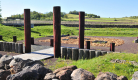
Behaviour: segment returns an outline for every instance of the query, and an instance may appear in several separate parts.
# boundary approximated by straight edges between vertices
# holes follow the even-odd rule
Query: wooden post
[[[50,46],[53,47],[53,39],[50,39]]]
[[[61,43],[61,19],[60,6],[57,6],[53,7],[53,28],[54,42],[54,58],[57,58],[61,56],[61,49],[60,51]]]
[[[31,37],[31,44],[34,45],[34,37]]]
[[[79,12],[79,48],[85,49],[84,48],[84,31],[85,19],[85,12]]]
[[[115,43],[110,43],[110,51],[113,51],[114,53],[115,49]]]
[[[2,35],[0,35],[0,40],[2,40]]]
[[[24,9],[24,26],[25,40],[25,53],[27,53],[31,52],[31,30],[30,17],[30,9]]]
[[[16,42],[17,41],[17,37],[15,36],[13,36],[13,42]]]
[[[86,41],[86,49],[90,49],[90,41]]]

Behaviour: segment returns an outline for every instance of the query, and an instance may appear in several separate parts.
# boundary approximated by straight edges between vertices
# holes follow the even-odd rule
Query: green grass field
[[[110,60],[115,59],[126,60],[130,61],[134,61],[138,62],[138,54],[126,53],[110,53],[112,54],[107,54],[103,56],[97,57],[87,60],[85,60],[71,61],[70,64],[67,64],[66,60],[59,58],[58,62],[53,66],[50,67],[50,69],[55,70],[55,69],[69,65],[75,65],[79,68],[82,68],[91,72],[96,76],[98,75],[99,71],[104,72],[111,72],[117,74],[119,76],[123,75],[127,77],[128,79],[128,80],[132,79],[132,74],[136,71],[138,70],[138,67],[132,65],[128,63],[123,64],[115,63],[114,64],[109,62]],[[92,29],[90,30],[85,30],[85,36],[116,36],[133,37],[137,37],[138,33],[138,29],[136,28],[84,28],[87,29]],[[8,26],[0,25],[0,35],[4,36],[3,37],[3,41],[7,41],[11,42],[13,40],[12,38],[13,36],[17,36],[17,40],[24,40],[24,27],[18,27]],[[50,26],[34,26],[34,28],[31,28],[31,37],[37,38],[46,36],[53,35],[53,27],[52,25]],[[61,34],[72,34],[78,36],[79,30],[76,30],[80,28],[76,27],[67,27],[62,25],[61,28]],[[40,33],[43,36],[39,36]]]
[[[85,16],[85,21],[92,22],[138,22],[138,19],[124,18],[90,18],[87,16]],[[67,21],[79,21],[79,15],[71,14],[67,14],[68,16],[68,18],[62,18],[62,20]],[[113,21],[116,19],[118,21]]]
[[[83,35],[88,36],[120,36],[133,37],[137,37],[138,33],[138,29],[136,28],[84,28],[87,29],[92,29],[90,30],[85,30],[85,34]],[[24,27],[19,27],[7,26],[1,25],[0,28],[0,35],[4,36],[3,37],[3,40],[6,41],[10,41],[14,40],[12,38],[13,36],[17,36],[17,40],[24,40]],[[52,25],[50,26],[34,26],[34,28],[31,28],[31,37],[37,38],[41,37],[50,36],[48,35],[53,35],[53,27]],[[75,36],[78,36],[79,34],[79,30],[76,30],[80,28],[78,27],[68,27],[61,25],[61,35],[64,34],[68,34],[72,35],[71,34]],[[39,36],[40,33],[43,36]]]

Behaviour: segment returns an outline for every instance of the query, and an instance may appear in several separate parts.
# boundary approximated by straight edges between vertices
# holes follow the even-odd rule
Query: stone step
[[[54,57],[54,48],[53,47],[51,48],[44,49],[42,50],[36,51],[29,53],[22,54],[13,56],[14,58],[18,58],[16,57],[21,58],[25,60],[29,59],[34,60],[40,60],[52,57]]]

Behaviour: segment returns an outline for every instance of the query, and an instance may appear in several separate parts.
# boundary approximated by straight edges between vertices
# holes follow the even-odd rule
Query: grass
[[[101,18],[103,17],[99,18],[90,18],[87,16],[85,16],[85,21],[92,22],[138,22],[138,20],[137,19],[125,18]],[[63,21],[79,21],[79,15],[71,14],[67,14],[68,16],[68,18],[62,18]],[[118,21],[113,21],[116,19]]]
[[[69,64],[67,64],[67,60],[62,59],[60,58],[58,59],[56,64],[50,67],[50,69],[54,70],[58,68],[60,68],[66,66],[75,65],[79,68],[82,68],[88,71],[89,71],[95,75],[95,78],[99,73],[100,72],[111,72],[115,74],[117,74],[117,76],[121,76],[122,75],[127,77],[129,79],[127,80],[131,80],[132,79],[132,75],[133,75],[135,71],[138,71],[138,66],[135,66],[129,63],[128,61],[134,61],[138,62],[138,54],[126,53],[109,53],[111,54],[107,54],[103,56],[96,57],[91,59],[85,60],[71,61],[71,59]],[[126,60],[127,62],[125,63],[113,63],[109,62],[113,59],[114,59]]]
[[[55,69],[70,65],[75,65],[79,68],[82,68],[91,72],[95,75],[95,78],[101,70],[101,72],[111,72],[117,74],[119,76],[123,75],[127,77],[128,79],[128,80],[132,79],[132,74],[134,74],[134,72],[138,70],[138,67],[135,66],[128,63],[123,64],[115,63],[110,63],[110,60],[115,59],[125,60],[130,61],[134,61],[138,62],[138,54],[126,53],[110,53],[112,54],[107,54],[103,56],[96,57],[88,60],[81,60],[75,61],[67,60],[59,58],[58,57],[57,63],[49,67],[50,69],[55,70]],[[138,29],[136,28],[84,28],[87,29],[92,29],[90,30],[85,30],[85,36],[118,36],[133,37],[137,37],[138,33]],[[17,36],[17,40],[24,40],[24,27],[18,27],[8,26],[0,25],[0,35],[4,36],[3,37],[3,41],[12,41],[12,37],[13,35]],[[51,35],[53,35],[53,27],[52,25],[50,26],[34,26],[34,28],[31,28],[31,37],[37,38],[46,36]],[[68,27],[61,25],[61,34],[74,34],[72,35],[78,36],[79,28],[77,27]],[[39,36],[40,33],[43,36]],[[47,65],[47,63],[43,64],[46,65]],[[45,60],[40,60],[43,61]]]
[[[138,28],[84,28],[87,29],[92,29],[90,30],[85,30],[85,36],[121,36],[119,37],[123,36],[132,37],[137,37],[138,33]],[[17,41],[22,40],[24,40],[24,27],[20,27],[8,26],[0,25],[0,35],[4,36],[3,37],[3,41],[6,41],[11,42],[13,40],[13,36],[17,36]],[[34,26],[34,28],[31,28],[31,37],[38,38],[47,36],[52,35],[53,35],[53,25],[48,25],[50,26]],[[68,27],[61,25],[61,35],[64,34],[68,34],[72,35],[71,34],[75,36],[78,36],[79,34],[79,30],[76,30],[80,28],[78,27]],[[38,35],[41,34],[41,36]]]

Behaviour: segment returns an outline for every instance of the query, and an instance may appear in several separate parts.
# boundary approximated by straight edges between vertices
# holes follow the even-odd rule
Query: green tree
[[[63,18],[68,18],[67,14],[63,16],[65,17]]]

